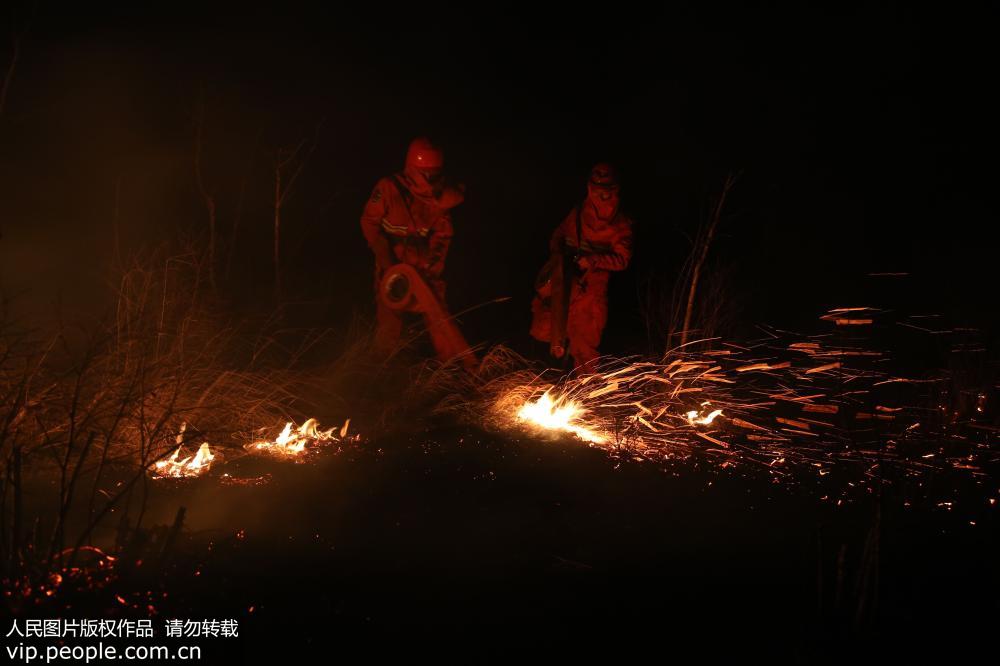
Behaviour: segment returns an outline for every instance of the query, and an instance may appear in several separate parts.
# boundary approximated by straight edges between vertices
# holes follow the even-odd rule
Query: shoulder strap
[[[399,180],[396,174],[392,174],[390,177],[401,197],[406,205],[409,213],[409,208],[410,202],[413,196],[409,191]]]
[[[390,177],[402,199],[409,218],[415,229],[416,226],[416,222],[413,216],[411,208],[411,203],[414,195],[401,183],[394,173]]]

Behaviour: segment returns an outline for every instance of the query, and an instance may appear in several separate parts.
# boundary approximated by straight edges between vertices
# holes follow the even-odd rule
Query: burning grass
[[[959,424],[943,421],[932,404],[937,379],[894,376],[889,352],[874,348],[867,336],[800,335],[766,328],[764,338],[740,345],[714,340],[702,351],[674,350],[659,360],[605,359],[596,373],[565,377],[535,372],[523,361],[519,369],[506,352],[503,372],[481,376],[474,407],[465,411],[466,417],[495,429],[525,429],[539,436],[570,436],[615,455],[659,463],[691,461],[724,470],[762,471],[776,482],[802,484],[812,479],[823,485],[825,498],[877,491],[879,483],[914,481],[944,474],[961,474],[973,482],[986,477],[997,458],[990,428],[976,423]],[[841,322],[844,311],[856,316],[858,309],[838,309],[821,318],[839,327],[871,326],[871,322]],[[882,314],[865,307],[865,320]]]
[[[319,423],[317,419],[311,418],[296,428],[293,422],[287,422],[284,428],[275,438],[255,441],[245,447],[247,451],[283,458],[292,458],[299,459],[315,447],[332,442],[338,442],[345,441],[348,437],[350,418],[346,421],[340,429],[332,428],[325,430],[318,429]]]
[[[169,459],[156,461],[150,471],[153,478],[182,478],[198,476],[209,470],[216,456],[212,453],[207,442],[199,447],[197,453],[178,459],[183,447],[179,446]]]
[[[596,444],[605,443],[605,437],[586,425],[588,412],[578,401],[562,396],[553,398],[551,391],[546,391],[538,398],[525,400],[517,412],[516,420],[527,425],[539,432],[557,431],[572,434],[584,441]]]

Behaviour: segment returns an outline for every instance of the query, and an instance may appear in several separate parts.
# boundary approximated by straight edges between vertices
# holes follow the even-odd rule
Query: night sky
[[[512,300],[478,309],[462,318],[473,342],[525,340],[531,287],[552,229],[583,195],[589,166],[602,159],[620,166],[625,206],[636,221],[638,251],[630,270],[614,278],[607,351],[646,349],[636,296],[647,279],[668,286],[688,250],[687,241],[728,172],[742,172],[709,261],[724,281],[743,330],[755,321],[806,327],[831,306],[871,305],[948,314],[956,323],[995,324],[994,245],[986,240],[997,218],[993,195],[995,54],[988,16],[939,4],[933,12],[880,4],[858,9],[764,5],[625,9],[619,2],[593,8],[542,9],[542,5],[452,8],[436,5],[352,10],[297,7],[263,10],[235,4],[188,9],[166,4],[69,9],[41,4],[8,12],[0,38],[0,63],[6,71],[14,33],[20,35],[20,54],[0,123],[0,274],[4,290],[38,310],[58,299],[80,312],[100,309],[114,243],[116,213],[123,250],[205,234],[206,214],[194,184],[194,110],[205,100],[205,182],[218,200],[221,231],[228,244],[242,186],[246,191],[234,265],[223,291],[233,308],[251,310],[269,298],[272,170],[277,149],[306,139],[318,141],[285,211],[287,298],[314,305],[318,323],[333,324],[370,309],[372,261],[358,227],[358,216],[375,180],[401,167],[407,142],[426,133],[445,146],[450,173],[468,186],[467,200],[454,214],[456,233],[447,270],[453,312],[506,295]],[[907,272],[908,278],[868,278],[871,272]]]

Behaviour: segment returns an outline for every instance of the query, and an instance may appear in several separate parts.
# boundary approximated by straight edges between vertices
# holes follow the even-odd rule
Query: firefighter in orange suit
[[[561,256],[572,258],[572,270],[567,271],[568,305],[565,328],[568,350],[563,348],[560,341],[552,341],[552,314],[549,309],[549,303],[541,290],[532,303],[533,317],[531,332],[536,339],[552,343],[551,350],[556,357],[561,357],[568,351],[576,368],[591,368],[599,355],[598,348],[608,315],[607,295],[608,281],[612,272],[625,270],[632,256],[632,220],[622,213],[620,206],[619,185],[614,169],[610,165],[601,163],[592,168],[586,199],[570,212],[551,236],[550,249],[554,259]]]
[[[443,177],[444,156],[442,150],[425,137],[419,137],[410,143],[403,171],[378,180],[366,205],[360,223],[367,242],[374,254],[376,294],[383,271],[401,261],[415,267],[444,307],[445,283],[442,276],[453,231],[450,211],[464,200],[464,186],[448,186]],[[382,355],[390,355],[398,345],[403,329],[403,314],[388,307],[376,296],[377,330],[375,340],[375,350]]]

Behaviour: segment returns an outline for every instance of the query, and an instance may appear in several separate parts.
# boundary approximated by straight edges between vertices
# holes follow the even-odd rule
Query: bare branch
[[[687,343],[693,312],[694,305],[700,274],[712,243],[727,197],[739,175],[730,173],[727,177],[722,190],[716,202],[707,227],[698,245],[691,255],[698,254],[691,268],[690,284],[681,336],[681,347]]]

